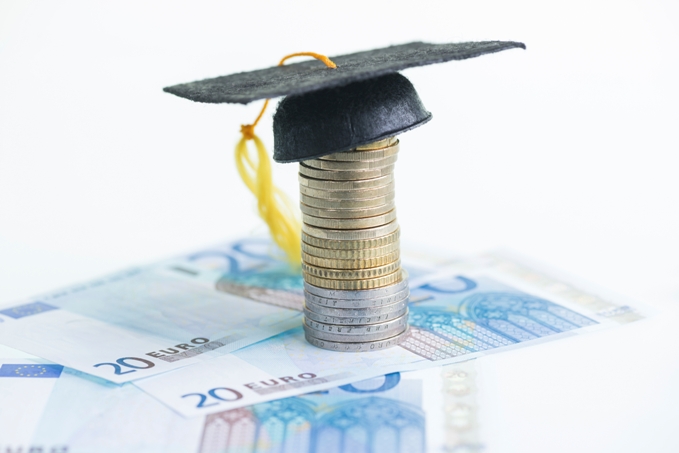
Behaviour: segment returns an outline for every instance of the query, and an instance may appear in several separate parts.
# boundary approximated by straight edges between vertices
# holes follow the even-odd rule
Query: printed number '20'
[[[116,359],[116,363],[101,363],[93,365],[94,367],[98,367],[106,365],[114,367],[114,375],[121,375],[125,374],[132,373],[139,369],[148,369],[153,367],[156,365],[154,363],[146,359],[139,358],[133,357],[124,357],[117,360]],[[145,365],[143,366],[136,365],[131,363],[129,363],[133,361],[139,362]],[[122,371],[122,367],[133,368],[130,370]]]
[[[202,408],[217,405],[220,401],[229,402],[236,401],[242,398],[244,396],[239,392],[232,389],[222,387],[220,388],[214,388],[208,391],[207,395],[200,393],[192,393],[186,394],[181,396],[181,398],[192,396],[198,396],[200,399],[196,407],[197,408]],[[215,402],[207,403],[208,396],[218,400],[220,400]],[[229,399],[223,392],[230,392],[233,397]],[[222,396],[217,393],[218,391],[222,391]]]

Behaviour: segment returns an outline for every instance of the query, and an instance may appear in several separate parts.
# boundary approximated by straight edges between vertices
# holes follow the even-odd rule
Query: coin
[[[370,217],[387,213],[395,208],[395,204],[392,200],[391,202],[378,206],[370,208],[356,209],[326,209],[311,207],[303,203],[300,203],[300,208],[302,213],[316,217],[339,219],[350,219]]]
[[[389,254],[378,257],[357,259],[333,259],[316,257],[308,254],[302,251],[302,258],[304,262],[310,265],[319,267],[335,269],[361,269],[379,267],[396,261],[399,259],[400,251],[398,250]]]
[[[312,282],[304,281],[304,289],[308,292],[315,295],[326,298],[331,299],[335,298],[349,300],[361,300],[391,296],[407,288],[408,288],[408,273],[403,269],[401,269],[399,278],[393,284],[381,285],[386,287],[363,288],[354,289],[344,288],[327,288],[316,285]]]
[[[304,242],[301,243],[302,252],[320,258],[345,260],[369,259],[387,255],[393,252],[399,251],[400,245],[398,241],[396,241],[379,247],[355,250],[339,250],[317,247],[311,245]]]
[[[403,301],[409,297],[409,289],[407,286],[400,291],[390,295],[381,297],[362,299],[351,299],[327,298],[305,291],[304,295],[307,302],[323,307],[343,309],[352,308],[350,309],[365,308],[377,308]],[[337,316],[342,316],[341,313]]]
[[[407,329],[407,324],[403,325],[396,329],[388,331],[366,334],[368,333],[356,334],[339,334],[323,332],[312,328],[306,323],[307,319],[305,319],[305,323],[303,325],[305,333],[306,333],[320,340],[339,342],[349,342],[372,341],[384,340],[400,333]]]
[[[352,190],[378,187],[386,185],[393,181],[393,174],[389,174],[375,178],[359,180],[336,181],[313,178],[300,174],[298,176],[298,180],[301,186],[303,186],[315,189],[330,190]]]
[[[398,229],[398,225],[397,221],[393,221],[385,225],[357,230],[343,230],[319,228],[303,223],[302,230],[306,235],[322,239],[330,239],[347,241],[351,241],[377,238],[386,235],[395,231]]]
[[[376,160],[397,154],[399,150],[398,142],[397,144],[387,147],[361,151],[357,150],[353,151],[336,153],[320,157],[319,160],[349,161]]]
[[[330,252],[336,250],[338,251],[343,250],[366,250],[389,245],[398,244],[400,235],[400,230],[398,227],[396,230],[383,236],[374,238],[353,240],[342,240],[319,238],[312,236],[302,230],[302,245],[307,244],[314,247],[326,249]]]
[[[400,317],[372,324],[360,325],[347,325],[331,324],[317,321],[305,316],[304,322],[306,326],[312,329],[323,333],[344,336],[368,335],[383,333],[389,333],[389,336],[393,336],[394,331],[403,329],[407,323],[407,312],[400,316]],[[313,335],[318,336],[314,331]]]
[[[355,150],[357,151],[366,150],[371,150],[384,148],[399,143],[398,139],[395,137],[390,137],[381,140],[363,145],[357,146]]]
[[[355,230],[375,227],[387,224],[395,220],[396,218],[396,211],[395,209],[384,214],[368,217],[353,219],[336,219],[319,217],[315,217],[307,214],[303,214],[303,222],[310,225],[322,228],[345,230]]]
[[[363,269],[337,269],[317,267],[304,262],[302,262],[302,271],[307,274],[326,279],[349,280],[362,280],[371,279],[388,275],[393,273],[400,269],[400,259],[382,266]]]
[[[407,312],[408,308],[406,306],[397,311],[383,314],[382,315],[362,316],[331,316],[318,314],[305,307],[303,311],[305,316],[312,320],[332,324],[357,325],[373,324],[402,316]]]
[[[393,202],[395,198],[395,193],[392,192],[385,195],[377,197],[365,199],[350,199],[346,200],[332,199],[324,199],[315,197],[311,197],[304,194],[300,194],[300,202],[310,207],[322,209],[353,209],[372,208],[385,205],[385,204]]]
[[[390,156],[373,160],[349,161],[336,161],[313,159],[303,161],[303,164],[308,167],[325,170],[362,170],[380,168],[394,164],[397,160],[397,154],[395,154]]]
[[[368,189],[342,190],[330,190],[314,189],[300,185],[300,193],[308,196],[325,199],[338,199],[343,200],[364,199],[373,198],[386,195],[393,192],[395,189],[395,185],[393,181],[385,185]]]
[[[371,179],[387,175],[392,174],[394,169],[394,165],[389,165],[379,168],[356,170],[345,170],[333,171],[313,168],[300,163],[299,168],[299,174],[319,179],[337,181],[358,180]]]
[[[305,329],[305,339],[311,344],[317,347],[333,351],[344,352],[364,352],[379,351],[399,344],[409,338],[409,329],[407,329],[403,332],[388,339],[373,341],[363,341],[350,343],[330,341],[319,339],[310,334]]]
[[[402,312],[408,305],[408,301],[406,298],[395,303],[378,307],[354,308],[333,308],[320,305],[314,303],[309,300],[305,300],[305,307],[309,310],[319,315],[337,317],[371,317],[388,316],[393,317],[397,316],[396,313]]]
[[[375,278],[365,279],[355,279],[351,280],[331,279],[319,277],[307,273],[303,273],[305,282],[307,282],[315,286],[328,289],[347,290],[366,290],[379,288],[399,282],[402,277],[398,271],[391,274]]]

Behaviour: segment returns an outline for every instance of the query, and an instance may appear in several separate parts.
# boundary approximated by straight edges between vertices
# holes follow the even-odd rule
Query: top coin
[[[390,137],[381,140],[363,145],[358,146],[354,151],[365,151],[369,150],[380,149],[388,147],[396,143],[398,143],[398,139],[395,137]]]
[[[376,160],[396,155],[399,151],[399,145],[397,141],[395,144],[385,148],[361,151],[357,150],[353,151],[337,153],[332,154],[321,157],[320,160],[337,161],[346,161],[351,162],[353,161]]]

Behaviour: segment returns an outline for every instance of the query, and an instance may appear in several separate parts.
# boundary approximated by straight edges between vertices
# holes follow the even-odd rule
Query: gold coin
[[[369,217],[353,219],[338,219],[318,217],[310,216],[312,215],[303,214],[303,222],[316,227],[343,230],[355,230],[375,227],[387,224],[395,220],[396,218],[396,210],[394,209],[384,214]]]
[[[316,159],[312,159],[303,161],[303,164],[308,167],[325,170],[360,170],[380,168],[392,165],[397,161],[397,154],[396,154],[379,159],[372,160],[350,161],[333,161]]]
[[[376,178],[351,181],[330,181],[321,179],[311,178],[299,173],[298,178],[300,185],[314,189],[331,190],[349,190],[366,189],[378,187],[386,185],[393,181],[393,174],[390,174]]]
[[[300,201],[309,207],[323,209],[353,209],[372,208],[384,205],[394,201],[395,197],[395,192],[392,192],[385,195],[373,198],[359,199],[326,199],[308,196],[304,194],[300,194]]]
[[[368,189],[346,190],[330,190],[314,189],[303,186],[300,186],[300,193],[306,195],[313,197],[325,199],[339,199],[343,200],[350,199],[364,199],[373,198],[394,192],[395,186],[393,180],[392,182],[382,186]]]
[[[359,150],[336,153],[320,157],[319,160],[342,161],[352,161],[375,160],[389,157],[398,153],[399,149],[398,142],[397,144],[387,147],[361,151]]]
[[[305,273],[303,273],[304,280],[309,284],[316,286],[320,288],[339,290],[347,290],[351,291],[364,290],[379,288],[400,282],[403,277],[403,271],[399,270],[394,273],[375,278],[358,280],[344,280],[330,279],[319,277]]]
[[[300,203],[300,208],[303,214],[305,214],[316,217],[339,219],[353,219],[370,217],[387,213],[395,208],[395,202],[391,200],[391,202],[378,206],[370,208],[354,209],[326,209],[311,207],[303,203]]]
[[[387,175],[393,173],[394,165],[389,165],[384,167],[373,169],[356,170],[346,171],[335,171],[312,168],[300,163],[299,168],[299,173],[306,176],[312,177],[317,179],[338,181],[357,180],[371,179]]]
[[[303,262],[313,266],[334,269],[364,269],[385,266],[398,260],[400,256],[400,251],[398,250],[385,255],[372,258],[348,259],[336,259],[322,258],[310,255],[303,251],[302,254],[302,258]]]
[[[351,280],[355,279],[360,280],[370,279],[380,277],[391,274],[400,269],[400,260],[395,261],[381,266],[363,269],[335,269],[318,267],[302,262],[302,266],[303,274],[328,279]]]
[[[337,239],[319,238],[302,231],[302,245],[306,244],[318,248],[341,251],[342,250],[364,250],[371,249],[398,243],[400,236],[400,230],[398,227],[396,230],[379,237],[363,239]]]
[[[304,242],[301,243],[303,253],[320,258],[340,260],[354,260],[375,258],[387,255],[400,250],[400,245],[398,239],[394,241],[382,246],[370,248],[345,250],[340,250],[317,247],[311,245]]]
[[[390,137],[385,139],[384,139],[364,145],[358,146],[355,151],[371,150],[384,148],[392,145],[399,142],[395,137]]]
[[[387,235],[398,229],[398,225],[397,221],[392,221],[391,223],[377,227],[354,230],[349,230],[329,229],[312,226],[306,223],[302,223],[302,231],[308,235],[323,239],[331,239],[349,241],[372,239]]]

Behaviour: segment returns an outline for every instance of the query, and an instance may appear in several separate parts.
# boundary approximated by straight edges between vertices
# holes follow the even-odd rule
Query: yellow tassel
[[[301,261],[301,225],[295,208],[283,191],[274,185],[272,179],[271,165],[267,151],[262,141],[255,134],[248,137],[244,135],[236,146],[236,164],[240,175],[248,188],[257,197],[259,215],[267,224],[274,240],[277,244],[286,254],[292,265],[299,266]],[[251,157],[247,146],[247,139],[253,139],[257,151],[255,160]]]
[[[268,98],[253,124],[240,126],[242,137],[236,146],[235,153],[236,164],[239,174],[248,188],[257,198],[259,215],[266,223],[275,242],[286,254],[291,265],[296,266],[301,266],[301,224],[297,208],[293,205],[283,191],[274,185],[272,179],[271,163],[265,147],[260,138],[254,133],[254,129],[262,117],[268,105]],[[279,66],[284,64],[287,59],[296,56],[311,56],[322,61],[330,68],[336,68],[335,64],[325,56],[310,52],[302,52],[288,55],[280,61]],[[257,154],[256,160],[251,157],[247,145],[247,140],[253,140],[256,148]]]

